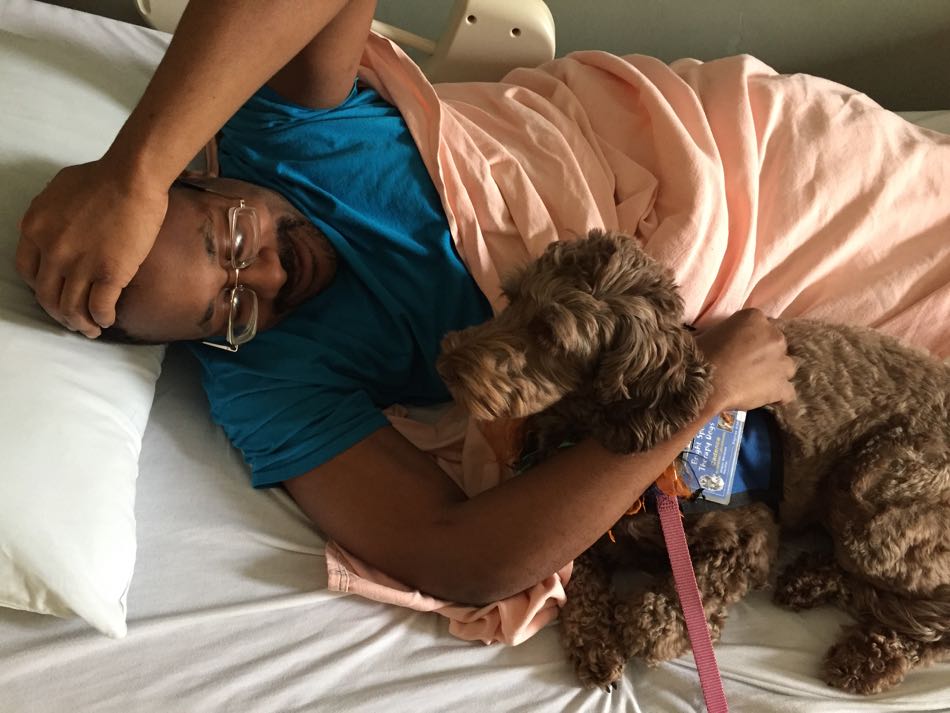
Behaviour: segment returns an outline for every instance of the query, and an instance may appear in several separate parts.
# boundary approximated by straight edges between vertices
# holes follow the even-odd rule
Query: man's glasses
[[[215,190],[181,177],[175,181],[175,185],[202,191],[235,201],[239,204],[228,209],[229,241],[226,247],[226,256],[235,272],[235,283],[229,294],[230,307],[226,337],[227,345],[210,341],[202,341],[205,345],[232,352],[237,352],[240,346],[250,341],[256,335],[258,318],[258,297],[253,290],[240,284],[239,279],[240,270],[247,268],[257,258],[260,248],[260,221],[255,209],[246,205],[244,200]]]

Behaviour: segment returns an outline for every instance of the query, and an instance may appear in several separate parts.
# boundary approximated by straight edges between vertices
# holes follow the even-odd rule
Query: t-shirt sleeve
[[[349,108],[358,95],[358,87],[355,81],[352,89],[346,98],[339,104],[333,107],[319,108],[312,108],[293,103],[266,85],[257,90],[228,121],[223,128],[224,135],[239,140],[254,136],[256,132],[264,132],[283,129],[297,121],[332,119],[334,115]]]
[[[388,424],[387,419],[365,391],[353,388],[282,382],[267,377],[230,379],[227,374],[217,373],[214,379],[205,379],[214,420],[222,426],[230,440],[243,454],[252,471],[252,483],[255,488],[272,487],[288,479],[302,475],[332,458]]]

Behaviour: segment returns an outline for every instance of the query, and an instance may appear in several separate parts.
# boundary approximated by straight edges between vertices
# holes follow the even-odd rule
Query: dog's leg
[[[690,649],[688,633],[674,584],[670,579],[634,595],[626,601],[619,604],[615,612],[615,617],[622,638],[624,656],[641,658],[648,666],[654,666],[664,661],[675,659],[687,653]],[[717,641],[727,615],[726,608],[720,600],[708,601],[704,597],[704,608],[712,640]]]
[[[808,609],[827,603],[839,603],[846,590],[845,579],[846,575],[831,553],[803,553],[781,573],[777,580],[773,600],[778,604],[794,610]]]
[[[950,656],[950,641],[921,642],[882,626],[875,625],[867,627],[852,627],[848,635],[829,649],[824,662],[824,675],[826,682],[833,686],[852,693],[871,695],[882,692],[900,683],[911,668],[932,663]]]
[[[867,694],[878,693],[900,682],[911,668],[930,663],[950,656],[950,635],[946,634],[947,623],[950,619],[950,587],[940,588],[928,599],[904,596],[880,589],[843,570],[830,553],[821,555],[805,553],[786,569],[778,579],[775,596],[776,602],[797,610],[830,603],[843,607],[863,624],[849,629],[850,634],[828,650],[825,661],[825,679],[829,684],[854,693]]]
[[[777,548],[777,525],[773,515],[766,505],[757,504],[746,507],[705,513],[688,526],[687,535],[697,581],[713,640],[717,640],[727,615],[727,606],[742,598],[751,589],[765,585]],[[683,655],[690,647],[685,623],[671,574],[650,589],[639,593],[618,608],[615,615],[623,635],[625,651],[628,655],[641,657],[651,665]]]
[[[826,494],[827,509],[826,524],[834,543],[836,558],[845,570],[888,591],[926,598],[941,586],[950,586],[950,549],[946,542],[946,525],[950,518],[950,449],[939,433],[915,433],[898,425],[876,434],[855,450],[854,455],[843,459],[831,478]]]
[[[826,660],[826,678],[831,684],[850,691],[867,694],[877,693],[897,684],[912,667],[947,655],[950,639],[950,549],[946,544],[946,524],[950,518],[950,453],[938,432],[913,430],[895,424],[866,440],[832,475],[826,495],[827,508],[826,523],[833,539],[836,559],[846,573],[838,600],[865,624],[829,650]]]
[[[836,560],[849,575],[846,605],[863,618],[923,642],[933,642],[950,635],[950,549],[946,542],[946,526],[950,518],[950,452],[938,435],[910,432],[898,425],[876,435],[860,447],[851,461],[832,475],[826,497],[828,505],[826,524],[833,540]]]
[[[615,603],[609,575],[600,560],[595,554],[589,551],[584,553],[575,560],[572,574],[566,589],[567,599],[560,613],[560,634],[562,643],[582,684],[586,687],[597,687],[610,690],[621,675],[627,658],[623,654],[613,617]]]
[[[622,639],[624,655],[640,658],[652,666],[660,662],[678,657],[688,651],[689,643],[685,624],[674,587],[671,582],[664,579],[662,583],[638,592],[619,604],[615,612],[615,616]]]

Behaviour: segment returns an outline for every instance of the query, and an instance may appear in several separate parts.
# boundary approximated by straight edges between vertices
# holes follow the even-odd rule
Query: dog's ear
[[[598,410],[599,428],[606,447],[623,452],[647,450],[695,420],[711,391],[711,383],[707,366],[692,337],[681,324],[683,305],[671,277],[659,270],[650,289],[640,294],[621,294],[611,297],[612,311],[616,319],[609,347],[603,354],[593,385],[593,397],[598,403],[611,406]]]
[[[598,373],[594,382],[594,393],[599,402],[608,403],[632,398],[635,392],[643,396],[650,387],[655,391],[663,386],[666,381],[660,375],[673,372],[680,367],[691,340],[686,340],[682,324],[684,305],[671,273],[645,253],[636,241],[621,235],[609,233],[597,236],[597,240],[613,248],[612,259],[598,275],[597,292],[607,307],[606,313],[610,315],[613,323],[601,354]]]
[[[657,328],[655,316],[644,298],[625,299],[622,307],[615,307],[612,313],[612,325],[610,338],[601,353],[593,383],[593,392],[598,402],[604,404],[631,398],[631,386],[640,380],[645,373],[655,368],[663,356],[665,346]]]
[[[543,350],[587,360],[604,346],[603,325],[611,321],[605,318],[606,305],[594,295],[593,281],[605,272],[605,265],[612,260],[617,249],[614,243],[578,240],[554,242],[534,261],[508,274],[502,282],[503,293],[511,305],[518,305],[524,324],[524,334]]]
[[[597,397],[611,399],[609,408],[596,409],[593,416],[598,422],[594,429],[605,447],[616,452],[632,452],[649,450],[695,420],[711,394],[712,386],[708,365],[696,346],[694,339],[683,329],[664,335],[663,344],[642,348],[632,347],[637,354],[630,362],[638,365],[627,373],[637,376],[622,383],[615,375],[610,388],[602,389]],[[652,362],[652,366],[642,367]]]

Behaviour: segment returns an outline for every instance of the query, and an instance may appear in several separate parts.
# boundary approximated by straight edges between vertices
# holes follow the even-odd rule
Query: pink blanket
[[[950,349],[950,137],[913,126],[857,92],[825,80],[803,75],[780,75],[752,57],[740,56],[704,63],[686,60],[669,65],[644,56],[617,57],[603,52],[580,52],[536,68],[514,70],[502,82],[432,86],[399,48],[374,35],[364,55],[361,77],[401,109],[440,195],[458,251],[496,311],[503,308],[498,275],[538,255],[551,241],[578,237],[594,227],[617,228],[640,237],[651,254],[674,269],[686,303],[687,319],[702,327],[745,307],[755,306],[774,316],[808,317],[873,326],[946,357]],[[332,544],[327,551],[331,588],[437,612],[452,618],[452,632],[465,638],[518,643],[555,617],[569,567],[523,594],[478,610],[435,600],[389,580]],[[435,452],[440,463],[471,497],[507,477],[480,436],[454,408],[433,424],[415,421],[399,410],[390,413],[393,424],[421,449]]]

